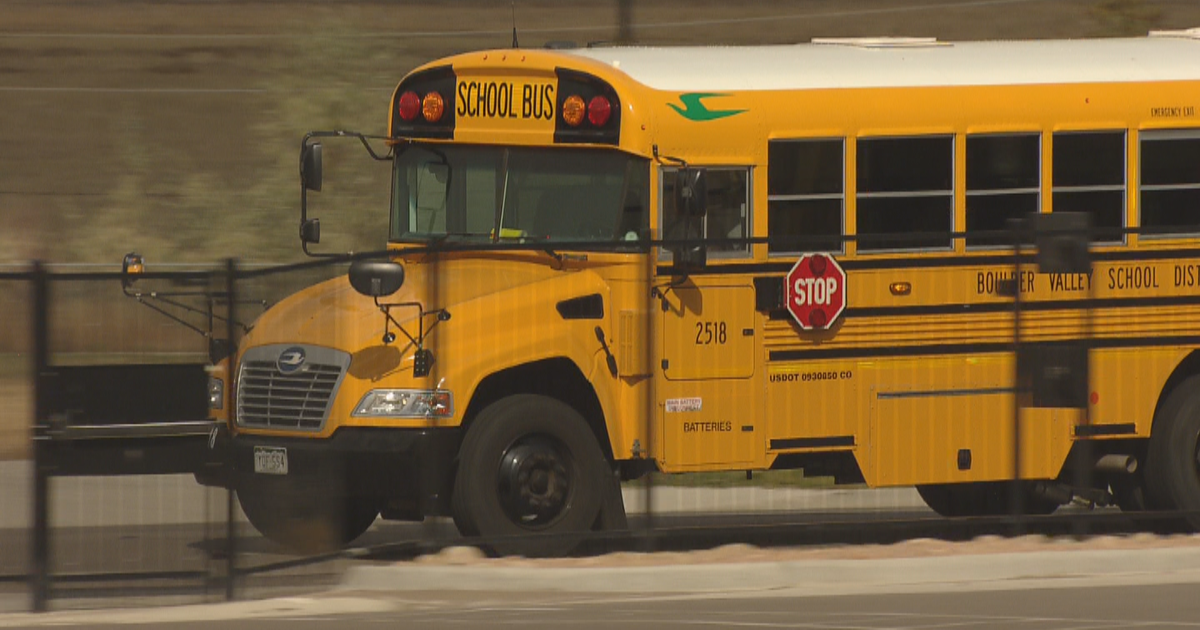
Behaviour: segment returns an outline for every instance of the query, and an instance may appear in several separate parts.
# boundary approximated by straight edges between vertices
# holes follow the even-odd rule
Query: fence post
[[[1010,513],[1013,518],[1013,535],[1020,535],[1024,533],[1023,517],[1025,500],[1024,489],[1021,479],[1021,415],[1022,399],[1025,394],[1022,372],[1020,362],[1022,341],[1021,336],[1022,284],[1022,245],[1027,229],[1027,222],[1024,218],[1013,221],[1014,272],[1012,292],[1013,298],[1013,349],[1012,353],[1013,367],[1013,464],[1014,470],[1010,493]]]
[[[225,274],[227,303],[226,324],[227,343],[231,351],[227,359],[227,398],[229,405],[227,414],[231,431],[230,437],[232,440],[232,428],[236,422],[236,390],[234,386],[236,371],[237,351],[236,336],[236,272],[237,264],[235,258],[227,258]],[[227,519],[226,524],[226,601],[233,601],[236,597],[237,557],[235,491],[231,482],[226,490]],[[232,467],[235,463],[230,459],[224,465]],[[228,471],[231,481],[233,478],[232,471]]]
[[[645,336],[642,350],[644,354],[644,366],[648,373],[643,412],[645,446],[640,449],[646,468],[643,478],[643,516],[642,551],[648,553],[655,550],[656,544],[654,533],[655,527],[654,502],[655,454],[655,419],[657,412],[657,380],[661,367],[654,364],[656,333],[661,322],[661,313],[660,302],[663,298],[654,285],[655,275],[654,261],[656,260],[655,250],[648,246],[644,273],[650,290],[645,292],[646,300],[645,317],[643,321]]]
[[[48,419],[48,395],[46,379],[48,375],[49,335],[48,281],[46,271],[40,261],[33,261],[32,268],[33,310],[32,314],[34,409],[34,422],[31,428],[31,438],[33,450],[33,530],[31,575],[32,605],[33,612],[46,612],[50,593],[49,561],[50,551],[49,541],[48,470],[46,446]]]

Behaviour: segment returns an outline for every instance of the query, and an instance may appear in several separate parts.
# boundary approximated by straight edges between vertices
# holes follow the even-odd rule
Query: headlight
[[[429,418],[446,418],[453,416],[452,394],[447,390],[438,390],[382,389],[384,390],[373,390],[365,395],[351,415],[357,417]]]
[[[223,380],[219,378],[209,377],[207,389],[208,389],[209,408],[218,410],[223,408],[224,398],[224,385]]]

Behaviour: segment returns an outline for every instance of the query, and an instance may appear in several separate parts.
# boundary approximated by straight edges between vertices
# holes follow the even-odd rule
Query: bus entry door
[[[751,286],[698,286],[689,284],[662,290],[662,376],[657,387],[663,450],[664,470],[702,469],[717,464],[742,464],[754,461],[761,440],[756,441],[755,413],[759,398],[753,394],[755,331],[754,292]]]

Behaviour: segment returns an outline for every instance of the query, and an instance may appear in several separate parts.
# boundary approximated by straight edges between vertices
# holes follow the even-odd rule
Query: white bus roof
[[[637,81],[655,89],[672,91],[753,90],[1079,83],[1200,80],[1200,28],[1183,31],[1156,32],[1141,38],[962,42],[939,42],[924,38],[822,39],[807,44],[741,47],[624,47],[580,49],[567,52],[615,66]]]

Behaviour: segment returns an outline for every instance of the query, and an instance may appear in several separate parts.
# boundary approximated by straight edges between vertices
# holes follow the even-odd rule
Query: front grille
[[[309,430],[318,430],[323,427],[339,383],[349,361],[348,355],[327,349],[304,347],[309,358],[300,368],[289,374],[281,373],[278,367],[279,353],[297,346],[269,346],[248,350],[241,364],[237,388],[238,425],[252,427]],[[339,361],[339,355],[345,355],[345,361]]]

